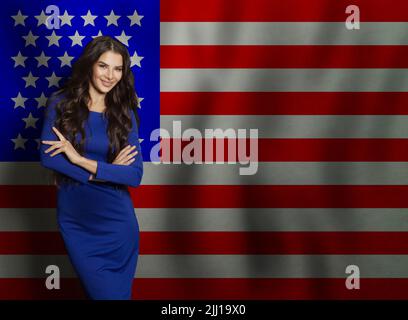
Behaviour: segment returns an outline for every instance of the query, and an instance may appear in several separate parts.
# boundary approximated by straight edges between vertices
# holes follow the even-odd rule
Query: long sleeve
[[[90,172],[74,164],[69,161],[64,153],[60,153],[52,157],[49,155],[53,152],[45,153],[45,150],[49,148],[51,145],[41,143],[40,152],[40,159],[42,166],[43,166],[49,169],[57,171],[70,177],[73,179],[84,183],[88,181],[90,176]],[[56,115],[55,107],[57,102],[55,99],[53,102],[49,103],[47,111],[44,119],[44,123],[42,129],[41,140],[48,140],[55,141],[59,139],[52,129],[53,128]]]
[[[135,116],[133,112],[131,112],[132,118],[132,129],[130,133],[129,132],[128,142],[131,146],[135,145],[138,152],[135,157],[135,161],[129,165],[125,165],[111,164],[104,161],[97,161],[97,170],[95,178],[112,182],[126,185],[134,187],[137,187],[141,182],[143,174],[143,162],[141,150],[139,142],[138,129]]]

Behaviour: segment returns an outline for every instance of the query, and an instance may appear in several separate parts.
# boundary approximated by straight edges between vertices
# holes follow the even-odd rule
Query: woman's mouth
[[[101,81],[103,85],[103,86],[107,87],[111,87],[112,85],[112,83],[111,82],[107,82],[102,80]]]

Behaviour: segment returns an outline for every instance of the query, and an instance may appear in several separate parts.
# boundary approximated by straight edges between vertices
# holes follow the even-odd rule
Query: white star
[[[145,140],[141,138],[138,139],[140,144],[141,143]]]
[[[141,60],[145,57],[138,56],[136,52],[135,50],[133,56],[129,57],[131,58],[131,66],[132,68],[135,64],[136,65],[141,68],[141,63],[140,65]]]
[[[141,26],[141,21],[140,23],[141,19],[145,16],[142,16],[138,15],[137,11],[135,10],[133,14],[134,15],[128,16],[127,16],[131,21],[131,22],[130,26],[134,26],[132,25],[136,24],[140,26]]]
[[[34,45],[32,46],[36,47],[36,42],[35,42],[39,36],[35,36],[31,31],[32,30],[30,30],[27,36],[23,36],[23,37],[25,40],[26,41],[25,46],[27,47],[29,45]]]
[[[119,36],[115,36],[115,38],[119,40],[121,42],[127,46],[129,46],[128,41],[128,40],[133,37],[131,36],[127,36],[123,30],[122,29],[122,34]]]
[[[60,58],[61,64],[61,69],[63,66],[67,66],[71,67],[71,62],[73,58],[74,60],[74,57],[73,56],[69,56],[65,50],[64,56],[58,57],[59,60]]]
[[[45,56],[44,51],[42,51],[41,55],[37,57],[34,58],[38,61],[38,63],[37,68],[41,66],[44,66],[48,68],[48,60],[52,57],[49,57]]]
[[[69,37],[72,41],[72,45],[71,46],[77,45],[82,46],[82,41],[84,37],[85,39],[85,36],[80,36],[78,32],[77,30],[73,36],[69,36]]]
[[[30,71],[29,74],[27,77],[23,77],[23,79],[24,79],[26,83],[25,88],[29,87],[30,86],[34,86],[32,87],[36,88],[36,81],[37,81],[39,77],[34,77]]]
[[[96,14],[95,16],[91,14],[90,10],[88,10],[87,15],[81,16],[84,20],[85,22],[84,21],[84,26],[88,25],[89,24],[93,25],[94,26],[95,26],[95,22],[93,21],[97,18]]]
[[[25,67],[25,59],[26,61],[27,57],[21,55],[21,52],[19,51],[17,56],[11,57],[15,62],[14,67],[19,66],[19,65]]]
[[[25,150],[25,142],[29,139],[26,139],[22,138],[21,134],[18,134],[18,137],[15,139],[11,139],[15,145],[14,147],[14,151],[15,150],[19,148],[23,148],[21,149]]]
[[[48,25],[47,20],[50,16],[47,16],[44,12],[43,10],[42,10],[40,15],[35,16],[35,17],[38,21],[37,27],[42,25],[43,23],[48,29]]]
[[[96,36],[92,36],[93,39],[100,36],[104,36],[103,35],[101,31],[100,29],[98,33]]]
[[[38,118],[32,117],[32,113],[30,112],[28,117],[26,118],[22,118],[22,120],[26,122],[25,130],[26,129],[30,127],[34,127],[32,128],[36,129],[36,124],[35,126],[36,122],[40,119]]]
[[[21,107],[25,108],[25,101],[28,99],[23,97],[22,96],[20,92],[19,92],[17,97],[13,98],[11,98],[15,103],[14,108]]]
[[[141,97],[137,97],[138,102],[138,106],[137,106],[140,110],[141,108],[141,102],[145,99]]]
[[[49,84],[48,88],[52,87],[53,86],[59,87],[59,82],[62,77],[57,77],[55,73],[54,74],[54,71],[50,77],[46,77],[46,78],[49,82]]]
[[[49,41],[49,45],[48,45],[49,47],[53,45],[55,45],[59,47],[59,41],[61,37],[62,39],[62,36],[57,36],[55,32],[55,30],[53,30],[52,34],[50,36],[46,36],[46,37]]]
[[[39,109],[41,107],[45,107],[47,102],[47,98],[44,94],[43,92],[40,97],[34,99],[38,102],[37,109]]]
[[[113,10],[111,10],[110,15],[104,16],[107,20],[107,26],[111,25],[112,24],[118,26],[117,20],[121,17],[115,15]]]
[[[71,21],[74,17],[74,16],[68,14],[67,10],[65,10],[64,15],[60,16],[59,17],[61,21],[61,26],[65,25],[66,24],[70,26],[72,26]]]
[[[22,15],[21,11],[19,10],[17,14],[17,15],[11,17],[15,20],[14,26],[16,26],[20,24],[24,26],[25,26],[25,19],[29,16]]]

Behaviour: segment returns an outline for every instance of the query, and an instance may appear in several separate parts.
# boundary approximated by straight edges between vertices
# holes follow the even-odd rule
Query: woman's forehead
[[[98,62],[103,62],[108,65],[117,66],[122,66],[123,62],[123,60],[121,54],[112,51],[108,51],[104,53],[99,57]]]

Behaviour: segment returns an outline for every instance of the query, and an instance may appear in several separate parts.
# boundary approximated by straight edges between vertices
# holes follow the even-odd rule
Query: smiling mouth
[[[106,87],[110,87],[113,83],[102,81],[104,80],[101,80],[102,84]]]

